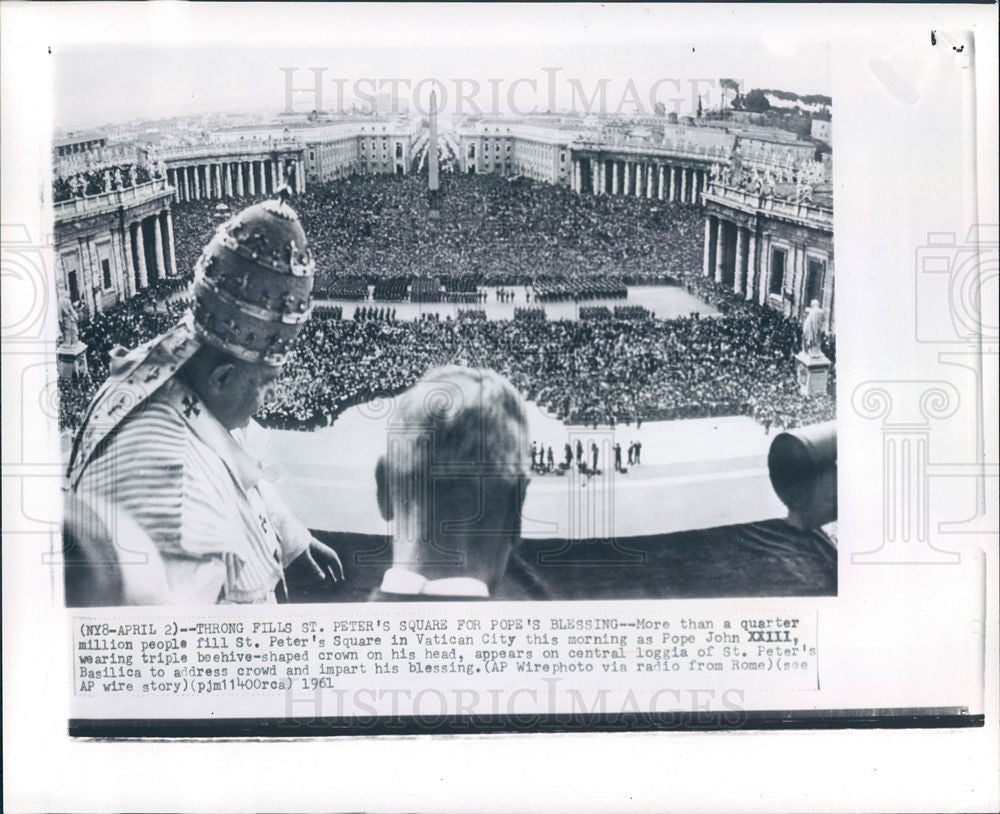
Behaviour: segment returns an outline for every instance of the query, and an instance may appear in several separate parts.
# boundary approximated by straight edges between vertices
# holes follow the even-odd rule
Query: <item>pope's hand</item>
[[[344,579],[344,573],[342,564],[338,555],[332,548],[313,538],[308,549],[293,562],[291,567],[303,571],[307,579],[313,582],[324,582],[329,580],[335,583]]]

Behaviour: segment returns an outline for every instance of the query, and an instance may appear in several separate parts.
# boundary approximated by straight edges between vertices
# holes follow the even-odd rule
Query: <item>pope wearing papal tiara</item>
[[[303,228],[283,195],[248,208],[221,225],[199,259],[195,272],[194,307],[168,332],[129,352],[119,349],[112,355],[112,374],[96,395],[75,438],[68,471],[71,507],[77,512],[74,538],[83,544],[103,536],[119,564],[119,597],[105,604],[132,603],[185,604],[274,602],[283,588],[284,570],[295,560],[318,578],[336,580],[344,577],[336,552],[314,539],[262,477],[262,466],[246,447],[250,419],[266,401],[303,323],[309,318],[314,268]]]

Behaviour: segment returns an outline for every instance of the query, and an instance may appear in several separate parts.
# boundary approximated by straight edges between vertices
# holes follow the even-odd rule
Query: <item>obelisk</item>
[[[433,217],[437,217],[439,213],[438,199],[439,195],[439,172],[437,134],[437,112],[436,91],[432,90],[430,96],[429,121],[428,159],[428,192],[429,214]]]

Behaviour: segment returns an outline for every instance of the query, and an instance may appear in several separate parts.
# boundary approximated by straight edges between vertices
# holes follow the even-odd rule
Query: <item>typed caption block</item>
[[[805,690],[817,688],[816,613],[745,612],[656,614],[535,612],[519,615],[490,606],[460,607],[369,606],[358,612],[339,608],[214,610],[200,615],[167,609],[131,609],[72,616],[74,702],[79,714],[121,716],[115,709],[158,709],[157,717],[185,717],[207,709],[218,715],[257,706],[257,714],[273,714],[287,699],[313,694],[336,696],[338,714],[408,714],[399,692],[414,698],[426,689],[443,694],[435,703],[445,711],[451,694],[472,693],[483,704],[489,696],[520,693],[529,705],[540,701],[531,691],[545,687],[546,703],[560,703],[551,690],[614,695],[627,689],[641,704],[663,688],[719,690]]]

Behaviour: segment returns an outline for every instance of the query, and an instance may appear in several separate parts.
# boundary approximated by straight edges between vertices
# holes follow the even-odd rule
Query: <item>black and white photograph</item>
[[[998,407],[1000,218],[997,208],[997,8],[996,4],[182,3],[17,4],[0,2],[2,277],[4,793],[10,811],[994,811],[999,803],[1000,640]]]
[[[67,461],[66,598],[74,606],[497,599],[524,600],[836,595],[837,589],[836,322],[832,111],[827,44],[809,44],[780,56],[749,42],[702,47],[693,56],[681,46],[600,54],[606,74],[577,74],[570,48],[556,54],[571,68],[546,67],[531,53],[492,48],[477,54],[494,76],[441,74],[438,65],[463,65],[460,51],[410,49],[397,76],[352,75],[354,65],[377,65],[385,56],[373,47],[323,67],[305,50],[79,49],[56,58],[52,191],[59,313],[59,420]],[[127,92],[136,84],[166,89],[161,101]]]

